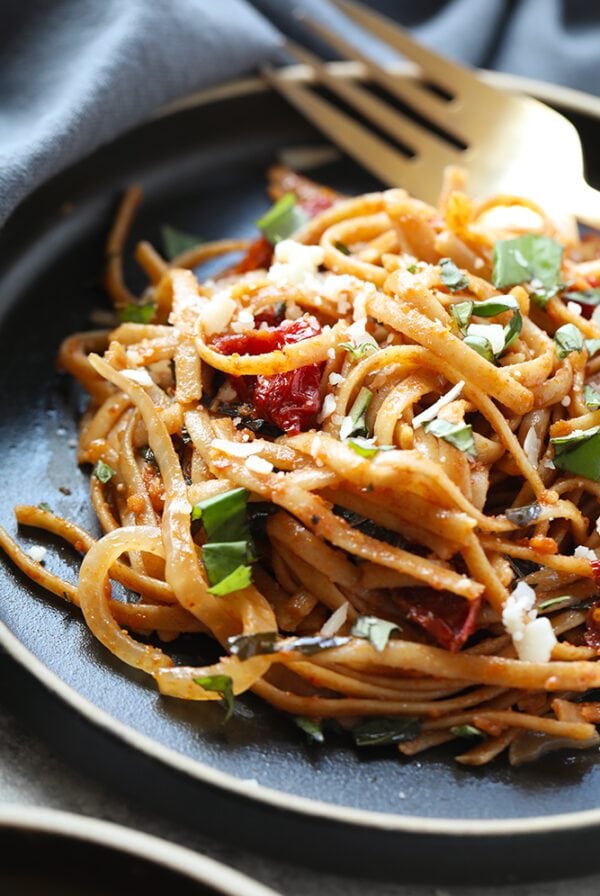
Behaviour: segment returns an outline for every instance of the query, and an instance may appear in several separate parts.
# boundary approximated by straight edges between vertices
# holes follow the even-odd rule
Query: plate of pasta
[[[380,190],[349,162],[322,147],[309,126],[258,84],[246,84],[150,123],[49,184],[15,213],[2,236],[2,411],[0,429],[3,457],[1,638],[9,654],[53,692],[122,744],[125,765],[141,754],[179,776],[178,788],[213,785],[212,799],[238,807],[237,836],[256,843],[255,819],[269,808],[270,850],[311,817],[313,835],[295,851],[333,864],[367,833],[386,869],[396,868],[396,851],[411,875],[436,837],[450,846],[457,835],[482,839],[493,874],[507,835],[521,834],[523,857],[534,839],[558,832],[579,855],[598,822],[600,690],[600,239],[519,196],[470,197],[464,170],[440,172],[440,203],[431,207],[399,188]],[[590,116],[580,120],[593,148],[599,125]],[[141,164],[136,150],[152,145]]]

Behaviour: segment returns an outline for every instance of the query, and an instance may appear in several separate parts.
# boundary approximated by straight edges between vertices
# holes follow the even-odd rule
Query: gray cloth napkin
[[[281,37],[278,29],[305,40],[308,35],[293,13],[299,5],[345,32],[381,57],[383,51],[324,0],[135,0],[0,0],[0,225],[23,198],[47,178],[139,122],[159,106],[197,90],[256,69],[259,64],[277,55]],[[585,0],[437,0],[374,0],[369,4],[411,28],[418,38],[447,54],[474,65],[487,66],[600,92],[600,14]]]

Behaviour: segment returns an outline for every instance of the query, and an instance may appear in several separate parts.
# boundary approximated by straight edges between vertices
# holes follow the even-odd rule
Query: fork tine
[[[486,90],[491,89],[486,85],[482,84],[466,67],[440,56],[423,45],[414,41],[404,30],[389,18],[368,8],[355,0],[333,0],[333,3],[349,17],[389,45],[400,51],[407,58],[414,62],[435,81],[452,92],[464,87],[465,78],[469,78]]]
[[[285,44],[290,53],[302,62],[313,68],[321,82],[378,127],[387,132],[413,155],[428,155],[430,164],[442,167],[453,162],[458,163],[460,155],[454,148],[398,111],[349,79],[335,77],[327,66],[314,54],[289,39]]]
[[[299,83],[282,76],[273,67],[267,67],[262,70],[266,80],[336,144],[346,151],[349,156],[357,160],[384,183],[391,186],[400,186],[404,180],[410,178],[410,162],[404,160],[398,152],[330,103]]]
[[[405,78],[399,79],[377,64],[355,46],[320,22],[308,15],[302,15],[302,22],[316,34],[347,58],[360,61],[366,68],[373,79],[378,82],[392,94],[399,98],[440,128],[466,143],[465,134],[458,132],[457,122],[453,120],[451,104],[435,96],[429,91]]]

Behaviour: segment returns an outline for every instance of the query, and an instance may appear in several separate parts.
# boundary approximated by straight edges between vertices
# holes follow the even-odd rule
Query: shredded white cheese
[[[336,609],[322,627],[319,634],[324,637],[333,637],[345,623],[348,617],[349,603],[345,601],[341,606]]]
[[[333,414],[336,406],[336,400],[333,394],[328,393],[325,397],[323,403],[322,407],[317,419],[319,423],[323,422],[326,419]]]
[[[267,474],[273,472],[273,464],[267,460],[255,454],[253,454],[246,459],[245,464],[246,467],[253,472],[260,474]]]
[[[319,246],[308,246],[289,239],[280,241],[275,248],[275,260],[268,271],[268,279],[279,287],[307,285],[313,285],[313,279],[318,271],[319,266],[324,262],[324,250]]]
[[[580,545],[575,548],[574,552],[574,556],[578,558],[582,558],[591,561],[596,561],[598,557],[595,551],[588,547],[583,545]]]
[[[581,316],[582,312],[582,308],[580,304],[574,301],[567,301],[567,309],[573,314],[577,316]]]
[[[430,421],[436,418],[441,409],[456,399],[460,394],[465,384],[461,379],[446,394],[442,396],[433,404],[414,418],[412,424],[415,430],[419,428],[422,424]]]
[[[352,431],[354,426],[354,422],[349,415],[343,418],[340,426],[340,430],[339,434],[342,441],[348,438]]]
[[[122,375],[128,379],[132,380],[132,381],[144,386],[149,386],[153,385],[153,381],[147,371],[142,369],[127,369],[122,371]]]
[[[192,510],[191,504],[184,498],[173,498],[169,503],[169,508],[171,512],[180,513],[187,515],[191,514]]]
[[[493,350],[494,354],[499,354],[504,349],[505,341],[504,328],[499,324],[481,324],[471,323],[467,329],[467,335],[472,336],[477,336],[482,337],[488,340]]]
[[[334,360],[336,356],[336,353],[334,348],[333,347],[329,347],[327,351],[328,358],[332,360]]]
[[[28,556],[36,562],[41,563],[44,561],[47,552],[46,548],[40,545],[32,545],[27,551]]]
[[[505,629],[511,635],[519,660],[530,662],[547,662],[550,658],[556,639],[549,619],[545,617],[537,618],[537,611],[534,607],[535,601],[535,593],[531,587],[524,582],[519,582],[508,598],[503,608],[502,619]]]
[[[203,306],[199,314],[199,318],[205,334],[210,336],[224,331],[234,315],[237,306],[235,301],[231,297],[229,290],[223,290],[216,293],[212,296],[207,304]]]
[[[523,448],[530,464],[535,468],[537,468],[541,446],[541,441],[536,432],[533,426],[529,430],[523,444]]]
[[[561,399],[561,405],[564,407],[569,407],[571,403],[571,399],[570,396],[566,395]]]
[[[344,379],[342,375],[333,371],[329,376],[328,381],[331,386],[336,386],[342,383]]]
[[[255,328],[254,316],[249,309],[242,308],[239,312],[235,321],[232,322],[231,326],[231,330],[236,333],[242,333]]]
[[[217,438],[214,438],[211,443],[212,448],[232,457],[236,457],[245,458],[251,455],[260,453],[262,449],[260,445],[255,442],[250,442],[244,443]]]

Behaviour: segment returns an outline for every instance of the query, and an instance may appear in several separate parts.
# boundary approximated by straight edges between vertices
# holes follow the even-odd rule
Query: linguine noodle
[[[61,536],[84,556],[77,585],[60,579],[0,529],[0,546],[22,571],[48,591],[78,606],[95,637],[122,662],[148,673],[164,695],[192,700],[226,700],[250,689],[320,741],[337,720],[359,746],[393,744],[407,756],[456,739],[462,764],[484,765],[506,749],[515,765],[559,747],[598,746],[600,613],[595,604],[599,568],[600,396],[593,387],[600,368],[600,325],[591,309],[600,302],[600,247],[593,236],[573,244],[540,209],[525,199],[500,195],[477,207],[465,196],[462,172],[447,171],[439,207],[429,207],[398,188],[347,199],[281,168],[271,172],[271,194],[279,203],[261,223],[263,237],[202,243],[169,260],[144,241],[134,252],[150,283],[140,299],[125,286],[121,256],[142,193],[135,187],[126,194],[108,241],[106,285],[119,319],[111,329],[71,335],[60,348],[59,364],[75,377],[91,398],[79,432],[78,462],[94,465],[90,495],[103,533],[98,539],[44,507],[17,506],[17,522]],[[181,633],[210,635],[221,647],[221,660],[209,666],[175,666],[167,645]],[[212,280],[199,277],[204,261],[238,252],[243,257]],[[111,593],[111,580],[140,595],[137,603],[124,602]]]

